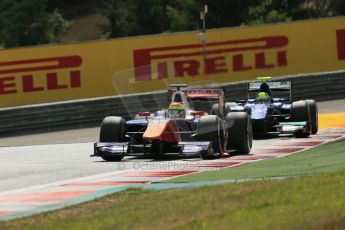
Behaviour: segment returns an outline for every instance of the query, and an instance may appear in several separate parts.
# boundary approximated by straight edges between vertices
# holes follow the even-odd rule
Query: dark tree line
[[[40,44],[47,44],[53,42],[58,42],[60,36],[67,28],[69,24],[62,16],[56,8],[50,11],[47,10],[47,0],[0,0],[0,43],[5,47],[12,47],[33,45]]]
[[[109,19],[109,24],[103,27],[105,33],[110,37],[114,37],[149,34],[156,33],[196,30],[201,27],[200,12],[205,4],[208,4],[209,11],[207,18],[207,27],[212,28],[227,27],[256,24],[271,23],[334,16],[345,14],[345,0],[150,0],[103,0],[102,12]]]
[[[62,13],[65,9],[81,4],[94,2],[98,4],[91,4],[108,19],[108,24],[100,25],[105,35],[109,38],[183,31],[196,30],[201,29],[200,13],[204,5],[208,5],[209,12],[207,16],[207,28],[214,28],[256,24],[282,22],[296,20],[345,15],[345,0],[340,0],[0,0],[0,43],[4,47],[24,46],[57,42],[70,25],[70,21],[65,20]]]

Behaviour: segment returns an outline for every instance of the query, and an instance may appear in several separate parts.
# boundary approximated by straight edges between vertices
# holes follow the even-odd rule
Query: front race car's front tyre
[[[103,155],[101,156],[103,160],[108,161],[116,162],[117,161],[121,161],[124,157],[124,155],[117,155],[119,156],[115,155],[117,156],[113,155]]]
[[[224,126],[221,119],[218,116],[214,115],[206,115],[208,116],[204,116],[200,117],[200,120],[198,124],[197,131],[197,141],[209,141],[212,143],[209,148],[208,151],[203,152],[200,154],[203,159],[216,159],[223,155],[225,150]]]
[[[292,120],[295,122],[309,122],[310,120],[310,114],[309,107],[307,101],[301,100],[302,101],[293,102],[291,108]],[[296,138],[302,138],[309,137],[311,132],[311,130],[306,130],[305,132],[299,131],[295,132],[295,134],[294,134]]]
[[[122,142],[125,140],[126,128],[126,122],[122,117],[112,116],[107,116],[109,117],[105,117],[101,125],[100,136],[100,142]],[[103,153],[101,157],[105,160],[108,161],[121,161],[124,157],[124,155],[112,155],[104,153]]]
[[[228,130],[227,145],[227,149],[231,149],[236,150],[240,153],[243,154],[247,154],[251,151],[253,138],[253,133],[251,120],[249,115],[245,112],[231,112],[233,113],[228,113],[226,116],[226,129]]]

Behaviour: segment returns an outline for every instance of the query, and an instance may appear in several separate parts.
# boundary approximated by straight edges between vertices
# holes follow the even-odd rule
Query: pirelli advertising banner
[[[2,107],[89,98],[161,90],[165,89],[171,83],[201,84],[205,83],[222,83],[253,79],[259,76],[278,76],[304,73],[329,71],[345,69],[345,17],[327,19],[248,27],[241,27],[230,29],[208,30],[206,47],[201,45],[197,32],[159,35],[72,44],[1,50],[0,55],[0,103]]]

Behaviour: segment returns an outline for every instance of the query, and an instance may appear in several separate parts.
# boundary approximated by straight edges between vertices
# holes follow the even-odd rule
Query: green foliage
[[[142,35],[158,33],[162,32],[167,26],[165,2],[164,0],[142,0],[138,1],[134,0],[125,0],[121,1],[115,0],[104,0],[103,3],[102,12],[107,18],[110,23],[101,27],[107,36],[108,37],[116,37],[125,36]]]
[[[69,23],[63,19],[60,13],[56,9],[50,14],[46,9],[47,0],[4,0],[0,2],[0,40],[4,47],[9,47],[24,46],[40,44],[45,44],[59,41],[59,36],[66,30],[69,25]]]
[[[335,16],[336,15],[345,15],[345,1],[343,0],[333,0],[331,4],[331,8],[334,9]]]
[[[235,26],[268,23],[284,22],[288,21],[341,15],[345,15],[345,0],[339,0],[225,0],[99,0],[0,0],[0,43],[5,47],[23,46],[59,42],[59,38],[67,29],[70,25],[56,9],[62,9],[68,17],[67,11],[74,12],[72,9],[78,8],[82,3],[85,9],[96,8],[100,5],[100,12],[108,19],[108,23],[100,26],[105,36],[109,38],[183,31],[197,30],[201,28],[200,12],[205,4],[208,6],[209,11],[207,15],[206,28],[230,27]]]
[[[209,9],[207,16],[207,28],[214,28],[256,24],[284,22],[312,18],[326,17],[345,13],[345,4],[343,0],[230,0],[152,0],[154,1],[143,0],[139,1],[131,0],[118,1],[114,0],[105,0],[104,11],[106,16],[109,20],[109,25],[103,26],[104,32],[110,37],[116,37],[155,33],[185,31],[196,30],[201,28],[200,13],[206,3]]]
[[[53,10],[57,8],[61,9],[62,8],[66,8],[80,4],[81,4],[91,1],[89,0],[48,0],[47,5],[48,9]]]
[[[192,0],[177,0],[171,4],[166,6],[167,10],[167,17],[169,20],[169,26],[170,27],[165,30],[176,32],[181,31],[194,30],[198,28],[199,27],[200,13],[200,9],[202,9],[202,7],[200,3],[196,1]]]
[[[291,13],[291,14],[295,20],[302,19],[308,19],[315,18],[328,17],[339,14],[338,13],[336,2],[339,0],[305,0],[301,1],[295,1],[298,2],[297,8],[296,6]]]
[[[290,21],[292,18],[288,16],[288,4],[287,0],[280,1],[278,0],[265,0],[260,3],[250,7],[249,8],[248,16],[246,20],[246,24],[255,24],[272,23],[279,22]]]
[[[207,0],[203,1],[191,0],[178,0],[173,2],[169,5],[167,5],[167,16],[169,20],[169,31],[178,31],[195,30],[201,28],[200,13],[203,9],[204,5],[208,5],[207,24],[207,28],[216,28],[223,27],[236,26],[241,25],[244,21],[247,14],[248,8],[247,6],[250,4],[251,0],[234,0],[230,1],[226,0]]]
[[[248,6],[252,5],[253,0],[215,0],[217,1],[211,0],[207,0],[202,3],[208,5],[209,11],[207,15],[207,27],[210,28],[229,27],[234,26],[238,26],[243,24],[248,14]]]
[[[71,25],[71,22],[65,20],[61,14],[59,13],[57,9],[55,9],[49,16],[47,19],[47,26],[46,35],[50,43],[51,42],[56,42],[54,43],[60,42],[60,35],[64,33]]]

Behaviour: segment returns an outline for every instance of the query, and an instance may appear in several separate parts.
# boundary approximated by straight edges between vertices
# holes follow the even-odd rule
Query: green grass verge
[[[187,176],[180,177],[166,181],[171,183],[184,182],[194,182],[201,181],[220,180],[264,178],[275,177],[295,176],[312,174],[324,172],[330,172],[345,169],[345,139],[334,142],[325,144],[321,146],[296,154],[281,158],[270,159],[248,164],[238,167],[231,168],[194,174]]]
[[[107,196],[101,199],[60,210],[26,218],[0,222],[0,229],[74,229],[78,230],[93,229],[345,229],[345,171],[334,173],[329,173],[306,177],[292,178],[284,180],[270,180],[258,182],[251,182],[202,187],[190,189],[159,191],[152,191],[133,189]]]

